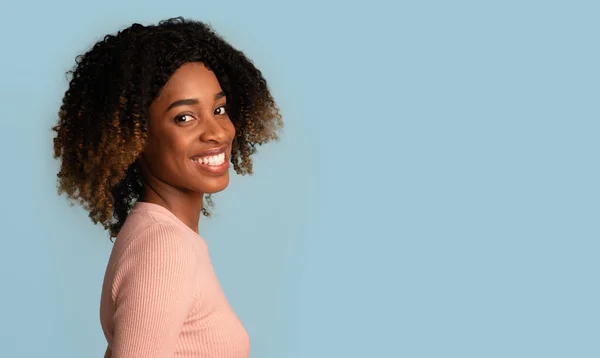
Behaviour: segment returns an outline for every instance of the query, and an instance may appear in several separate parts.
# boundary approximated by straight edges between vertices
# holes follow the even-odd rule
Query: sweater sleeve
[[[146,229],[133,240],[122,256],[115,277],[113,291],[114,295],[115,311],[113,319],[114,327],[114,334],[111,346],[112,358],[161,358],[172,357],[175,350],[179,334],[195,297],[194,284],[196,261],[191,245],[184,235],[178,234],[174,227],[156,224]]]

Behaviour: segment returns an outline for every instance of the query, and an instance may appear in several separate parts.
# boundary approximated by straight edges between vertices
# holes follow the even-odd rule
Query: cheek
[[[164,131],[161,133],[149,136],[148,141],[147,152],[149,159],[162,167],[173,165],[173,159],[187,154],[187,150],[186,139],[176,133]]]

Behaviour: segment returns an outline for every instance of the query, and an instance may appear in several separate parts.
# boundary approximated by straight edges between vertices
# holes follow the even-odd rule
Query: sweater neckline
[[[178,225],[183,227],[188,230],[196,236],[200,236],[199,233],[193,230],[176,216],[175,214],[165,207],[158,204],[147,202],[137,201],[134,205],[132,211],[135,210],[135,211],[158,212],[165,215],[175,221]]]

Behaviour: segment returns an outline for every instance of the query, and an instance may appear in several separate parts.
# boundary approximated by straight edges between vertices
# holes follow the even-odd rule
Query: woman
[[[101,223],[115,241],[105,274],[100,307],[101,324],[108,343],[106,357],[249,357],[249,341],[246,331],[229,305],[213,271],[206,245],[198,233],[199,214],[209,215],[210,195],[226,188],[229,182],[229,161],[239,175],[253,172],[251,158],[257,145],[276,139],[282,120],[264,78],[245,55],[228,44],[208,26],[198,22],[176,17],[152,26],[136,24],[113,35],[108,35],[77,59],[55,128],[54,153],[61,161],[58,183],[59,191],[83,206],[94,223]]]

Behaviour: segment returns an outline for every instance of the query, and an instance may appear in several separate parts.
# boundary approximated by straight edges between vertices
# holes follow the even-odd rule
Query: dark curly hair
[[[179,17],[162,21],[155,25],[145,26],[137,23],[112,35],[107,35],[87,52],[77,57],[75,67],[67,73],[71,78],[58,114],[58,123],[52,128],[56,133],[54,140],[54,157],[62,159],[58,176],[58,191],[85,208],[94,223],[100,223],[109,231],[111,239],[117,235],[135,201],[139,199],[143,185],[137,160],[145,145],[147,136],[147,118],[150,105],[173,73],[184,64],[190,62],[201,62],[214,72],[228,99],[227,110],[236,130],[232,148],[231,161],[236,172],[243,175],[252,173],[252,156],[257,146],[278,138],[278,131],[283,125],[281,116],[262,74],[244,54],[230,45],[207,24]],[[203,214],[209,216],[210,212],[203,207]],[[208,196],[209,207],[213,203]]]

